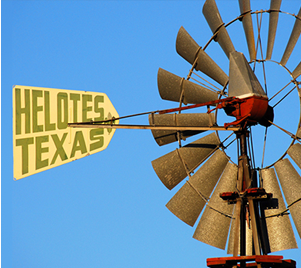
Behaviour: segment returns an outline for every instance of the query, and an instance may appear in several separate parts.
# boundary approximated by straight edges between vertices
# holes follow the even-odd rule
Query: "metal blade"
[[[285,197],[287,203],[292,217],[300,237],[301,237],[301,200],[300,202],[301,196],[301,177],[297,172],[288,159],[284,159],[279,161],[275,164],[275,168]]]
[[[299,167],[300,169],[301,167],[301,144],[297,143],[293,145],[288,149],[287,153]]]
[[[239,96],[247,94],[250,94],[267,97],[257,78],[252,70],[243,54],[239,52],[233,52],[230,56],[229,87],[229,91],[228,93],[229,97],[235,96]]]
[[[254,34],[251,13],[247,11],[249,11],[251,10],[250,5],[250,1],[248,0],[239,0],[239,2],[240,10],[241,14],[247,13],[243,16],[242,21],[248,46],[248,48],[251,62],[252,61],[256,59],[256,57],[255,43]]]
[[[282,0],[271,0],[270,5],[269,21],[269,25],[268,36],[267,46],[266,59],[271,59],[276,33],[278,21],[279,13],[280,8]]]
[[[297,67],[296,67],[292,73],[293,78],[296,79],[301,75],[301,62],[300,62]]]
[[[206,19],[206,20],[210,27],[214,35],[218,29],[218,32],[215,39],[213,40],[217,41],[229,59],[230,53],[235,51],[235,49],[227,31],[222,20],[218,9],[215,0],[206,0],[206,1],[203,7],[203,13]]]
[[[150,125],[165,126],[213,126],[216,122],[214,114],[202,113],[186,114],[149,114],[149,121]],[[152,133],[158,145],[160,146],[174,142],[178,141],[179,137],[184,140],[189,137],[200,133],[204,131],[196,131],[188,130],[184,131],[168,130],[152,130]]]
[[[300,9],[297,16],[300,18],[300,19],[295,18],[297,19],[296,20],[291,34],[287,45],[284,53],[281,60],[280,64],[284,66],[287,62],[297,42],[301,32],[301,8]]]
[[[193,170],[209,157],[218,146],[220,142],[216,134],[212,133],[200,139],[181,148],[171,152],[151,162],[156,173],[162,182],[167,188],[171,190],[187,176],[189,172]]]
[[[176,47],[177,53],[181,56],[192,65],[195,63],[194,69],[202,72],[223,86],[228,82],[228,77],[220,67],[209,57],[205,51],[200,48],[200,47],[184,28],[185,27],[181,27],[178,33],[176,41]]]
[[[223,151],[217,150],[200,168],[182,187],[173,197],[167,204],[166,206],[173,214],[186,223],[191,226],[193,226],[201,212],[205,204],[217,182],[225,167],[229,160],[229,159]]]
[[[238,167],[231,163],[229,161],[216,188],[213,193],[196,229],[193,238],[205,243],[221,249],[225,249],[226,244],[230,225],[233,208],[233,205],[229,205],[220,198],[220,193],[225,192],[230,192],[235,191],[236,187]]]
[[[297,248],[297,246],[294,234],[288,214],[277,215],[285,210],[286,208],[281,192],[276,176],[275,172],[273,168],[261,170],[261,177],[263,181],[263,187],[267,193],[273,193],[273,200],[278,200],[278,208],[267,208],[263,211],[266,218],[266,222],[270,252],[274,252],[288,249]],[[276,215],[278,216],[272,216]]]
[[[219,99],[218,98],[218,94],[206,88],[184,79],[167,71],[163,69],[159,68],[157,77],[158,81],[158,87],[161,98],[167,100],[173,101],[180,102],[182,97],[184,104],[191,103],[195,104],[207,102]]]
[[[185,29],[182,25],[178,32],[176,40],[176,50],[179,55],[192,65],[193,65],[195,60],[197,56],[197,53],[200,48],[200,47],[197,43],[190,35]]]

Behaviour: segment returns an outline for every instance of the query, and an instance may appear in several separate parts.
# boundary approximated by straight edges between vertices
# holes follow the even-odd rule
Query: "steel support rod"
[[[247,198],[242,195],[248,188],[252,187],[252,180],[250,174],[250,168],[247,147],[247,141],[248,131],[244,129],[244,130],[236,133],[239,141],[240,149],[238,167],[238,183],[237,187],[242,196],[237,202],[237,209],[238,211],[240,206],[240,215],[237,215],[238,218],[236,224],[239,220],[240,233],[236,225],[235,236],[234,246],[235,244],[234,252],[234,256],[237,256],[238,250],[238,240],[239,242],[238,233],[240,237],[240,241],[239,245],[240,249],[240,256],[246,256],[246,220],[247,206],[250,213],[252,233],[253,240],[254,244],[255,254],[260,256],[261,252],[260,241],[259,241],[257,224],[256,215],[258,215],[258,206],[254,205],[254,200],[250,197]],[[241,261],[241,267],[246,267],[245,263]],[[262,265],[257,266],[258,268]]]
[[[239,127],[230,127],[226,128],[221,126],[211,126],[207,127],[191,126],[175,126],[147,125],[137,125],[115,124],[95,124],[87,122],[88,123],[69,123],[68,126],[74,128],[98,128],[119,129],[143,129],[160,130],[164,130],[185,131],[205,131],[209,130],[216,131],[237,131],[241,128]]]

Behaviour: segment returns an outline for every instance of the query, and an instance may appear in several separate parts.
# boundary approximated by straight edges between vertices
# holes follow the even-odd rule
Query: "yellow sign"
[[[68,127],[68,123],[99,121],[109,119],[113,117],[118,118],[119,116],[106,94],[95,92],[56,89],[21,86],[15,86],[13,89],[13,140],[14,162],[14,178],[17,180],[42,171],[64,164],[83,157],[106,149],[113,135],[115,130],[111,129],[99,129],[79,128],[73,129]]]

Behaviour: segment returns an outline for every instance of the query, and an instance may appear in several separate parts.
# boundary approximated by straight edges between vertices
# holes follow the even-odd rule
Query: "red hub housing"
[[[269,126],[271,124],[267,121],[273,121],[273,109],[268,104],[268,99],[265,97],[253,95],[253,96],[242,98],[236,98],[229,102],[224,103],[224,109],[227,115],[236,117],[236,119],[234,122],[225,124],[225,128],[231,125],[237,125],[245,122],[249,125],[256,125],[257,123],[261,124],[265,126]]]

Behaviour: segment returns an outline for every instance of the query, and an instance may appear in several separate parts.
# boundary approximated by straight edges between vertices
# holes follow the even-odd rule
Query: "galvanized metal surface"
[[[182,25],[178,32],[176,40],[176,50],[179,55],[192,65],[194,62],[196,58],[197,52],[200,47],[197,43],[190,35]]]
[[[252,61],[256,59],[255,43],[253,27],[251,12],[250,1],[248,0],[239,0],[240,12],[244,15],[242,19],[243,26],[245,34],[249,52],[250,57],[250,61]]]
[[[283,192],[288,206],[290,206],[289,209],[295,225],[300,237],[301,237],[301,199],[300,201],[301,195],[301,178],[300,176],[288,159],[284,159],[279,161],[275,164],[275,168],[280,182],[282,187]],[[297,202],[295,201],[300,200]]]
[[[206,0],[206,1],[203,7],[203,13],[206,19],[206,20],[210,27],[213,34],[215,34],[217,30],[219,30],[215,39],[219,44],[225,53],[228,58],[230,57],[230,53],[235,51],[235,49],[227,31],[225,27],[221,17],[215,1],[213,0]]]
[[[169,189],[173,188],[187,176],[188,176],[187,171],[193,170],[209,157],[218,146],[219,144],[219,140],[215,132],[208,135],[179,149],[177,149],[151,162],[156,173],[164,185]]]
[[[297,42],[301,32],[301,9],[300,7],[297,17],[298,16],[300,19],[295,18],[297,19],[296,20],[292,31],[287,45],[284,53],[281,60],[280,64],[282,65],[286,65],[287,62]]]
[[[161,98],[167,100],[173,101],[180,102],[182,96],[184,104],[191,103],[195,104],[198,103],[202,103],[210,101],[217,100],[218,98],[218,94],[206,88],[192,82],[184,79],[165,70],[160,68],[158,71],[158,77],[157,75],[158,83],[158,87]]]
[[[300,169],[301,167],[301,144],[297,143],[293,145],[288,149],[287,153],[299,167]]]
[[[255,94],[259,96],[267,96],[262,88],[260,83],[252,70],[243,54],[239,52],[233,52],[230,56],[229,84],[229,97],[245,95],[246,94]]]
[[[174,214],[183,221],[192,227],[194,225],[204,206],[212,191],[225,168],[227,163],[228,163],[229,159],[223,151],[217,150],[200,168],[180,189],[167,204],[166,207]]]
[[[195,127],[200,126],[207,127],[211,126],[216,123],[216,120],[214,114],[201,113],[187,114],[181,113],[183,114],[149,114],[149,121],[150,125],[173,126],[186,126],[188,127],[193,126]],[[173,131],[167,130],[152,130],[152,133],[158,145],[162,146],[163,145],[178,141],[178,131],[174,130]],[[181,139],[185,140],[188,137],[201,133],[203,131],[192,131],[188,130],[186,131],[181,131],[180,134]]]
[[[205,51],[200,48],[200,47],[184,28],[185,27],[181,27],[178,33],[176,41],[176,47],[177,53],[192,65],[195,63],[195,69],[204,73],[223,86],[227,83],[228,77],[224,71],[209,57]],[[196,59],[196,64],[195,62]]]
[[[263,187],[267,193],[273,193],[273,199],[278,199],[278,208],[266,208],[264,211],[264,215],[266,219],[267,232],[268,236],[270,252],[274,252],[288,249],[297,248],[296,241],[288,214],[278,215],[282,212],[286,210],[286,208],[281,192],[275,173],[274,168],[267,169],[263,169],[260,174],[263,181]]]
[[[233,209],[233,205],[229,205],[220,198],[220,193],[225,192],[230,192],[235,191],[236,187],[238,167],[230,162],[229,161],[215,190],[214,191],[204,212],[197,227],[193,236],[196,239],[205,243],[224,250],[226,245],[231,219],[228,215],[232,215]]]
[[[268,39],[267,46],[266,59],[271,59],[274,45],[277,27],[279,15],[278,9],[279,12],[280,8],[282,0],[274,0],[270,2],[270,8],[271,12],[269,14],[269,20]]]

